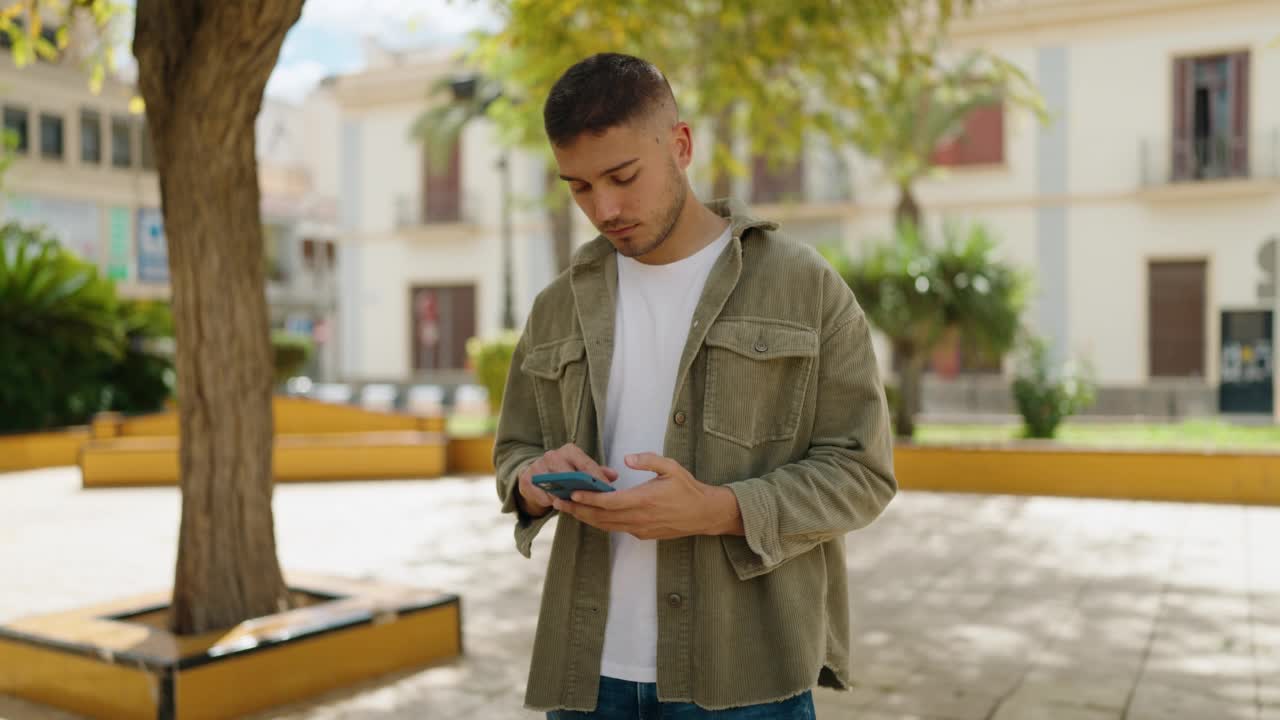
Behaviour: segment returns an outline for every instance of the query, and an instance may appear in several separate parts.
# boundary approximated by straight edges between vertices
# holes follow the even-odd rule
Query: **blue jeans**
[[[691,703],[659,702],[656,683],[639,683],[602,676],[596,710],[592,712],[568,711],[553,711],[546,714],[549,720],[816,720],[811,690],[780,702],[718,710],[707,710]]]

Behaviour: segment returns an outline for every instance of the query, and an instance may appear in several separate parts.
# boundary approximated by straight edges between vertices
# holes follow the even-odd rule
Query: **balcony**
[[[420,196],[400,195],[394,198],[393,218],[395,230],[407,238],[436,241],[460,241],[473,239],[479,231],[479,224],[474,219],[478,214],[476,209],[478,198],[468,197],[465,193],[456,192],[444,197],[437,196],[436,203],[424,203]]]
[[[1255,196],[1280,191],[1280,128],[1269,132],[1250,136],[1226,134],[1175,140],[1145,140],[1140,145],[1141,194],[1151,200],[1177,200],[1201,198]]]

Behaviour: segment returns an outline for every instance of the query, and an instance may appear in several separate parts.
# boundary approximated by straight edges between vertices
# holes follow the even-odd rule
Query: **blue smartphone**
[[[532,477],[532,484],[563,500],[571,500],[571,494],[575,491],[602,492],[614,492],[614,487],[586,473],[585,472],[565,472],[537,474]]]

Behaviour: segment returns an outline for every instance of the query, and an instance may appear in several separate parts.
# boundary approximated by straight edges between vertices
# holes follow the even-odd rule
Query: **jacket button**
[[[668,605],[672,608],[677,609],[681,607],[684,599],[677,593],[672,593],[667,596]]]
[[[676,425],[680,426],[684,425],[687,419],[686,414],[682,411],[675,413],[675,414],[673,419]]]
[[[759,341],[754,344],[753,348],[756,352],[761,353],[767,352],[768,346],[765,342]]]

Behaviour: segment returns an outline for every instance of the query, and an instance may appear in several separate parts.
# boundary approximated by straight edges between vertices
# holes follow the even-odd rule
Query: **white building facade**
[[[990,49],[1023,68],[1043,94],[1053,121],[1043,126],[1028,114],[998,108],[973,118],[966,135],[945,153],[946,173],[919,184],[918,198],[930,223],[981,221],[998,236],[1002,255],[1034,277],[1035,295],[1026,323],[1053,343],[1057,356],[1087,359],[1102,389],[1096,413],[1179,417],[1228,411],[1273,413],[1277,240],[1280,236],[1280,45],[1280,3],[1268,0],[999,0],[954,27],[956,44]],[[465,365],[458,343],[498,331],[501,312],[500,147],[484,121],[468,127],[447,172],[432,168],[409,128],[426,106],[430,84],[456,70],[447,59],[385,55],[364,72],[328,82],[309,102],[332,102],[339,118],[332,131],[342,233],[340,315],[345,379],[403,381],[457,371]],[[800,242],[843,243],[852,250],[888,237],[895,194],[872,160],[812,143],[799,164],[781,171],[753,161],[751,176],[734,181],[734,195]],[[544,161],[536,154],[516,152],[511,165],[515,200],[513,254],[516,316],[523,318],[533,297],[554,275],[550,237],[540,205]],[[937,413],[1010,412],[1007,363],[971,369],[943,358],[926,384],[926,410]],[[595,234],[584,222],[575,235],[580,242]],[[695,186],[707,197],[703,175],[695,168]]]

